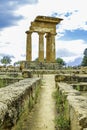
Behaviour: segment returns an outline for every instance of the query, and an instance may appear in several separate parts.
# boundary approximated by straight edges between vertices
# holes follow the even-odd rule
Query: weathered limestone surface
[[[0,91],[0,129],[2,130],[6,130],[6,129],[10,130],[10,129],[14,124],[15,126],[15,124],[24,110],[26,109],[24,108],[29,106],[29,100],[31,96],[34,100],[36,88],[39,87],[40,83],[40,78],[29,78],[31,79],[27,78],[29,79],[22,80],[6,87],[5,88],[1,88]]]
[[[44,16],[37,16],[33,22],[31,22],[31,25],[28,31],[26,31],[27,35],[27,43],[26,47],[27,45],[26,52],[26,60],[28,61],[32,61],[31,56],[32,58],[32,49],[31,45],[32,47],[31,38],[31,33],[29,32],[37,32],[39,35],[39,58],[38,58],[40,62],[44,61],[44,35],[47,34],[45,38],[46,38],[46,62],[55,62],[55,41],[56,29],[56,25],[60,23],[63,19],[59,18],[50,17]],[[49,49],[49,51],[47,50]],[[49,48],[48,47],[49,45]]]
[[[30,69],[35,71],[39,71],[38,70],[45,72],[44,73],[48,72],[48,74],[51,69],[53,71],[50,71],[56,73],[61,70],[58,70],[60,66],[59,65],[58,63],[54,63],[40,62],[35,62],[23,61],[24,67],[24,69]],[[22,63],[21,62],[21,64],[22,64]]]
[[[81,91],[86,92],[87,92],[87,82],[79,82],[78,83],[74,83],[70,84],[72,85],[74,89],[79,89],[79,91],[83,92]]]
[[[71,83],[74,82],[87,82],[87,75],[78,75],[64,74],[57,74],[55,78],[56,81],[59,82],[61,81],[70,83],[71,81]]]
[[[72,86],[67,84],[68,83],[56,82],[56,86],[58,89],[59,94],[63,94],[61,95],[65,96],[66,100],[66,105],[67,105],[66,107],[67,109],[65,114],[68,119],[70,119],[70,122],[71,130],[86,130],[87,128],[87,98],[82,96],[81,95],[79,91],[75,90],[74,90]]]
[[[67,98],[67,99],[69,103],[70,113],[69,112],[70,116],[71,126],[71,130],[82,130],[83,128],[87,128],[87,98],[82,96],[73,96],[69,95]]]
[[[71,74],[73,75],[69,74],[57,74],[55,77],[55,81],[58,82],[63,82],[70,83],[73,87],[75,89],[79,89],[79,91],[87,91],[87,75],[82,75],[84,74],[79,75],[81,74],[77,75],[75,75]]]
[[[80,92],[74,89],[73,88],[72,86],[65,83],[58,83],[57,86],[60,92],[61,90],[62,94],[64,93],[67,97],[70,93],[70,95],[80,95]]]

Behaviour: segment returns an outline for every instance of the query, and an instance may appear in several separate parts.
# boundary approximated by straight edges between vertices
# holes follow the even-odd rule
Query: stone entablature
[[[32,47],[31,36],[33,32],[37,32],[39,36],[39,58],[38,58],[40,62],[44,62],[44,36],[45,34],[46,42],[46,62],[55,62],[55,43],[56,29],[56,25],[60,23],[63,19],[59,18],[50,17],[44,16],[37,16],[33,22],[31,22],[31,25],[28,31],[26,31],[27,37],[26,53],[26,60],[28,61],[32,61]]]

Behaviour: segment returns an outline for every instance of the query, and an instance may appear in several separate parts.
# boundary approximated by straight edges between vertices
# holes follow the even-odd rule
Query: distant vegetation
[[[8,56],[4,56],[0,61],[2,65],[3,64],[4,66],[8,66],[6,65],[11,64],[12,61],[10,56],[6,55]],[[87,66],[87,48],[86,48],[83,53],[84,55],[82,61],[81,66]],[[57,63],[61,66],[65,66],[66,64],[64,60],[62,58],[58,57],[57,59],[56,57],[56,63]],[[21,61],[18,61],[14,63],[14,66],[19,65],[20,65]],[[33,61],[38,61],[38,58],[37,58]],[[46,61],[46,58],[43,60]]]
[[[4,56],[0,61],[2,64],[6,66],[11,63],[12,60],[11,59],[9,56]]]
[[[63,66],[66,65],[65,61],[61,58],[57,58],[56,61],[58,63],[60,63],[58,64]]]
[[[87,66],[87,47],[84,51],[84,56],[82,62],[82,66]]]
[[[56,60],[56,64],[57,63],[62,66],[67,64],[65,62],[62,58],[57,58]],[[33,61],[38,61],[38,58],[37,58]],[[43,60],[46,61],[46,58]]]

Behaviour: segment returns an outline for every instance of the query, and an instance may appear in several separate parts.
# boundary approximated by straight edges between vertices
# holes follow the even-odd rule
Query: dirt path
[[[39,97],[38,102],[35,106],[31,113],[30,112],[27,119],[24,123],[23,128],[20,129],[22,130],[55,130],[55,126],[54,122],[55,116],[56,115],[55,112],[55,104],[54,100],[52,96],[52,94],[54,91],[55,90],[55,86],[54,75],[44,75],[43,78],[43,85],[41,87],[41,91]]]

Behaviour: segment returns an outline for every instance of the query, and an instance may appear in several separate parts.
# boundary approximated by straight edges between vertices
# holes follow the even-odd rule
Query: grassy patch
[[[3,81],[3,79],[0,79],[0,88],[7,86],[7,80]]]
[[[69,124],[69,120],[66,119],[63,114],[59,115],[58,115],[55,120],[56,126],[56,130],[70,130],[70,129],[69,126],[70,128]]]
[[[66,118],[66,114],[65,113],[67,108],[66,105],[66,100],[65,102],[66,97],[60,94],[59,93],[57,89],[53,94],[53,96],[56,102],[57,115],[55,120],[56,130],[70,130],[70,121]]]
[[[80,91],[80,85],[77,85],[76,88],[76,90]]]

